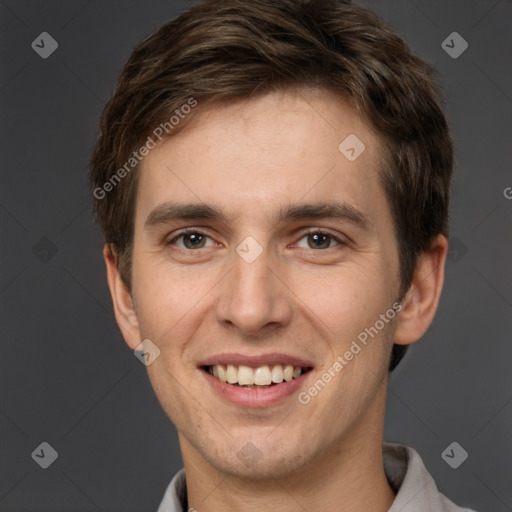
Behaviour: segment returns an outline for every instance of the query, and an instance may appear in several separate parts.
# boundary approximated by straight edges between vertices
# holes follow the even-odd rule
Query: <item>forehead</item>
[[[261,215],[269,219],[274,209],[277,216],[285,205],[333,200],[344,201],[361,210],[383,199],[378,177],[382,156],[380,143],[376,134],[344,100],[325,91],[277,92],[254,99],[223,105],[213,105],[202,110],[199,103],[195,116],[184,130],[159,144],[141,161],[137,206],[137,215],[147,216],[155,206],[173,201],[180,203],[207,203],[233,217]]]

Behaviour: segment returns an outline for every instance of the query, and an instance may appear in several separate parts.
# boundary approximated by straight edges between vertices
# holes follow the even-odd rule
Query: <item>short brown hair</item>
[[[380,136],[386,155],[382,163],[381,180],[394,220],[400,260],[401,293],[405,293],[410,286],[418,255],[429,247],[434,235],[448,235],[448,210],[453,161],[453,147],[432,67],[411,52],[406,43],[370,11],[341,0],[203,0],[161,27],[136,47],[125,65],[113,94],[102,113],[100,134],[92,154],[90,172],[96,218],[116,260],[123,280],[130,289],[137,171],[119,173],[135,150],[148,141],[155,128],[169,122],[169,117],[193,99],[198,106],[174,127],[168,136],[181,130],[202,106],[217,102],[247,99],[278,90],[316,88],[335,93],[347,100]],[[405,346],[394,345],[390,369],[394,368],[405,352]]]

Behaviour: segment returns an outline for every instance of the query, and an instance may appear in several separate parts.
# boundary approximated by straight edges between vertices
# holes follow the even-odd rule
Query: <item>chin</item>
[[[216,469],[228,475],[239,478],[257,481],[265,481],[271,479],[281,479],[292,475],[300,470],[306,463],[306,458],[300,455],[294,454],[289,457],[287,457],[282,454],[273,454],[269,456],[262,454],[261,458],[255,464],[246,464],[240,461],[236,455],[234,459],[218,461]]]
[[[299,471],[313,458],[306,448],[306,443],[290,443],[290,438],[280,439],[273,443],[263,437],[259,439],[255,435],[254,442],[249,441],[243,442],[235,441],[229,446],[219,447],[212,453],[212,445],[201,447],[203,457],[218,471],[233,477],[261,481],[272,479],[279,479],[290,476]],[[207,454],[204,449],[208,450]]]

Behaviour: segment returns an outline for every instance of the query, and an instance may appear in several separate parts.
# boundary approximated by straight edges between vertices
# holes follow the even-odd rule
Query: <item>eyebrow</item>
[[[291,204],[280,209],[277,218],[277,224],[292,221],[314,219],[328,219],[345,220],[367,231],[372,224],[368,216],[354,206],[343,201],[326,202],[295,204]],[[173,203],[167,202],[157,206],[148,215],[144,224],[144,230],[150,230],[157,226],[179,220],[206,220],[228,224],[229,218],[223,212],[212,206],[202,203]]]

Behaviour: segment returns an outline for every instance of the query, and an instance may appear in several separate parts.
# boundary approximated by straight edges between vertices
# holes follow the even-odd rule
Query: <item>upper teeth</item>
[[[300,376],[303,371],[303,367],[295,367],[291,365],[266,365],[255,368],[243,365],[239,366],[230,364],[226,365],[217,364],[209,367],[209,371],[212,375],[220,380],[231,384],[248,385],[269,385],[272,383],[280,383],[284,380],[289,381]]]

